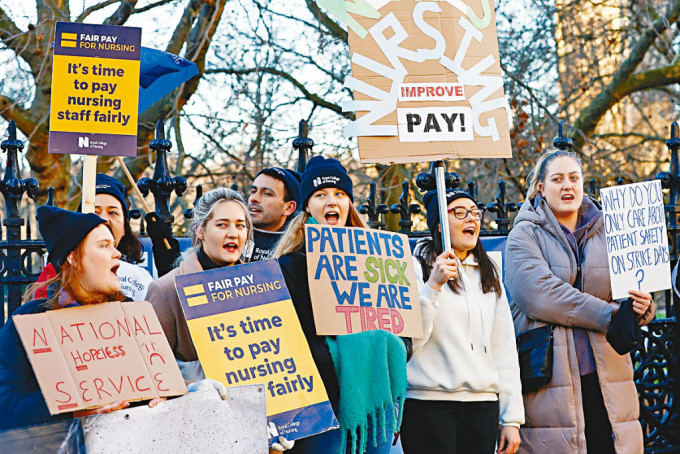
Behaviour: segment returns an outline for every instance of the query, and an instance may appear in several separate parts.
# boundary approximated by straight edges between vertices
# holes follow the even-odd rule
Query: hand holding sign
[[[648,292],[671,288],[670,269],[670,258],[663,197],[659,180],[638,183],[601,189],[601,195],[613,299],[628,298],[631,288]]]

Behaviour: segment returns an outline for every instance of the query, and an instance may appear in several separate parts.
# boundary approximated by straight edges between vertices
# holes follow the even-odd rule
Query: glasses
[[[474,220],[481,220],[484,211],[478,208],[472,209],[467,209],[460,207],[455,207],[448,210],[448,212],[453,214],[457,219],[463,220],[467,218],[468,214],[471,214]]]

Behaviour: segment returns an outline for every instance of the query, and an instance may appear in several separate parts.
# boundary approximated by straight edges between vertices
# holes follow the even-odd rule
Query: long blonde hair
[[[278,258],[288,253],[300,251],[304,249],[305,243],[305,225],[310,217],[309,213],[303,211],[290,221],[285,232],[277,244],[272,256],[272,258]],[[353,204],[350,204],[348,216],[345,227],[361,227],[366,228],[367,226],[356,209]]]
[[[550,162],[556,158],[565,157],[570,157],[578,164],[583,176],[583,168],[581,160],[574,152],[559,149],[546,152],[540,157],[527,177],[527,191],[526,200],[534,199],[539,192],[539,184],[545,181],[547,169]]]

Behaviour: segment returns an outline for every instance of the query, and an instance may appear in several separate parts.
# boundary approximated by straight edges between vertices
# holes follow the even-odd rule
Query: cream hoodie
[[[471,254],[457,268],[464,289],[457,295],[445,284],[439,293],[423,282],[421,266],[417,259],[413,258],[418,282],[423,323],[423,338],[413,340],[414,356],[407,365],[408,381],[407,398],[424,400],[483,401],[499,400],[500,412],[500,425],[518,426],[524,423],[524,412],[513,321],[504,290],[499,298],[494,292],[482,293],[479,265]]]

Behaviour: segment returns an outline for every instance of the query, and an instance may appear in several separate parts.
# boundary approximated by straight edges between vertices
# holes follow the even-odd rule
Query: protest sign
[[[230,388],[224,402],[215,390],[190,393],[183,397],[162,402],[155,407],[141,406],[111,413],[83,418],[83,429],[87,453],[107,454],[132,453],[146,454],[187,453],[216,454],[246,454],[267,452],[265,390],[260,384]]]
[[[343,103],[343,111],[356,112],[356,118],[344,129],[345,137],[358,137],[359,153],[363,163],[417,162],[459,157],[512,157],[509,128],[512,123],[511,110],[504,94],[500,63],[493,0],[483,0],[423,2],[415,0],[360,0],[352,1],[316,0],[318,4],[329,11],[335,18],[348,27],[352,69],[352,75],[346,78],[344,85],[353,92],[354,99]],[[414,142],[426,142],[428,146],[414,146]]]
[[[50,311],[38,314],[17,315],[13,319],[36,376],[39,385],[51,414],[56,414],[103,406],[121,400],[132,401],[184,394],[187,390],[168,343],[152,306],[147,302],[133,302],[127,303],[112,302],[103,304],[89,305]]]
[[[315,365],[277,262],[273,260],[245,264],[175,277],[175,284],[184,315],[206,377],[220,381],[227,386],[250,384],[263,384],[266,393],[270,441],[278,434],[294,440],[329,430],[337,425],[325,388]]]
[[[382,329],[403,337],[422,337],[422,324],[417,285],[408,238],[402,234],[371,229],[336,227],[314,224],[306,224],[306,252],[309,284],[317,335],[338,335],[378,329]]]
[[[601,189],[600,193],[602,202],[613,299],[626,298],[630,289],[639,289],[649,292],[671,288],[670,271],[670,258],[663,196],[659,179],[647,182],[638,183]]]
[[[138,103],[139,96],[141,28],[57,22],[55,34],[50,119],[49,152],[117,156],[136,156]]]

